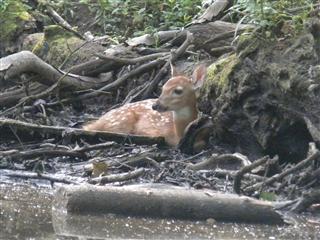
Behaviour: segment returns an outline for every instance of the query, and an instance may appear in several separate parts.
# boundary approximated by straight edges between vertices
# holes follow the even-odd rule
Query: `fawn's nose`
[[[168,108],[162,105],[159,101],[158,99],[152,106],[152,109],[159,112],[163,112],[167,111]]]

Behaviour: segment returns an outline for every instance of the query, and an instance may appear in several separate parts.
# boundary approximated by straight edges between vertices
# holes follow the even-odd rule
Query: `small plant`
[[[10,0],[0,0],[0,12],[4,12],[7,8],[10,3]]]
[[[244,23],[250,23],[259,25],[265,28],[271,28],[275,26],[284,21],[292,21],[293,25],[298,29],[302,28],[303,21],[312,7],[312,4],[316,3],[316,0],[236,0],[234,5],[229,9],[234,15],[238,16],[238,20]]]
[[[66,15],[71,16],[70,11],[72,11],[72,5],[77,4],[83,4],[87,5],[90,11],[95,17],[92,25],[97,25],[101,27],[104,33],[117,38],[118,40],[120,35],[123,39],[129,37],[139,35],[146,33],[152,33],[156,31],[182,27],[191,21],[192,17],[196,15],[201,10],[201,0],[148,0],[150,1],[139,0],[82,0],[76,3],[71,0],[54,0],[50,1],[52,5],[57,7]]]

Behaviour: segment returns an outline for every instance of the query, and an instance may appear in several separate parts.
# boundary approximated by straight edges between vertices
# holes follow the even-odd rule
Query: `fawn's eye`
[[[173,92],[175,93],[173,94],[180,95],[183,93],[183,90],[180,88],[176,88],[176,90],[175,88]]]

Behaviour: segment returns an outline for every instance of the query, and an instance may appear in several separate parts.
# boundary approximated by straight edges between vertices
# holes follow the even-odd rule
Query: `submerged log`
[[[54,199],[54,207],[59,209],[62,207],[69,213],[109,213],[133,216],[151,217],[160,218],[169,218],[199,220],[205,220],[211,218],[221,221],[244,222],[275,224],[282,224],[283,220],[280,214],[275,211],[271,203],[231,194],[223,194],[205,190],[196,190],[174,187],[169,188],[165,185],[137,186],[113,187],[115,186],[95,186],[84,185],[80,186],[66,186],[62,187],[56,191]]]

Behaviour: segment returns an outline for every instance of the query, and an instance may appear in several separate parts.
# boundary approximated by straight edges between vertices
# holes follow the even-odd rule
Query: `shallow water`
[[[0,183],[0,239],[109,239],[320,239],[320,219],[308,217],[297,217],[295,223],[291,225],[279,226],[221,223],[183,221],[163,219],[152,219],[125,217],[121,217],[113,215],[101,215],[97,216],[89,215],[74,215],[66,214],[62,209],[52,209],[51,205],[53,189],[47,186],[45,187],[33,186],[22,184]]]

